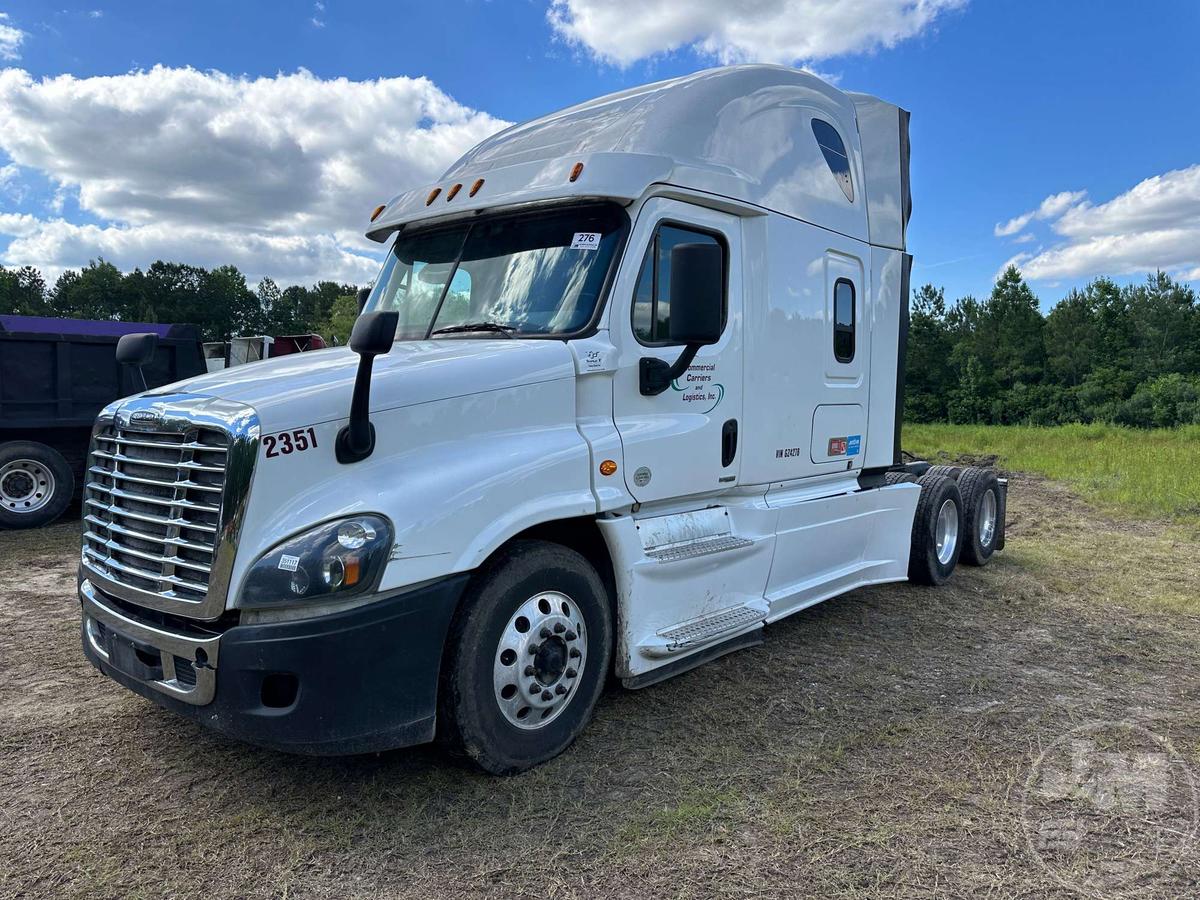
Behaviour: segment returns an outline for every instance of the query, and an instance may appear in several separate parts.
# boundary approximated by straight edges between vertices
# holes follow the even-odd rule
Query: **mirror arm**
[[[351,404],[349,423],[338,432],[335,447],[335,452],[338,463],[347,464],[363,460],[372,454],[375,443],[375,429],[369,418],[370,387],[374,358],[374,354],[362,354],[356,374]]]
[[[653,357],[643,357],[640,361],[640,393],[644,396],[655,396],[664,392],[674,380],[681,376],[692,363],[702,344],[698,343],[688,343],[674,364],[668,364],[663,360]]]

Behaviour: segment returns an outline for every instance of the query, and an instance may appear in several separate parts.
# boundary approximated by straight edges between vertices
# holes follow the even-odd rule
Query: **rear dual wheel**
[[[990,470],[972,467],[964,470],[958,480],[965,514],[963,534],[962,562],[980,567],[987,564],[996,549],[1000,533],[1000,490],[997,476]]]
[[[963,502],[957,483],[949,476],[928,472],[915,482],[922,487],[913,523],[908,573],[911,582],[939,586],[949,578],[957,564],[962,550]]]

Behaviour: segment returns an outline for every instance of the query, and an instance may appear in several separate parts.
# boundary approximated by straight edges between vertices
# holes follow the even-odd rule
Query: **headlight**
[[[241,589],[238,607],[247,608],[281,605],[355,595],[370,589],[377,581],[393,543],[391,525],[380,516],[363,515],[327,523],[284,541],[258,559],[250,569]]]

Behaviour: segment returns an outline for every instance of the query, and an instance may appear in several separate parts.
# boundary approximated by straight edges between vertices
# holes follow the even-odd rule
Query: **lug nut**
[[[576,640],[577,636],[574,631],[567,631],[563,638],[568,641],[572,641]]]
[[[555,687],[555,693],[559,695],[564,695],[568,692],[565,686],[560,684]]]
[[[580,651],[576,648],[571,648],[568,655],[572,658],[577,658],[581,657]]]
[[[524,676],[533,676],[536,674],[536,670],[535,666],[531,665],[527,665],[524,670]]]
[[[536,694],[542,690],[542,686],[536,681],[535,681],[530,684],[530,694]]]
[[[530,655],[536,655],[538,652],[538,647],[534,646],[530,646],[528,651]]]
[[[551,631],[548,628],[544,627],[540,630],[540,637],[543,639],[549,639],[552,635]]]
[[[542,692],[541,697],[542,700],[547,701],[551,700],[554,697],[551,691],[547,689]]]
[[[561,623],[556,623],[553,629],[555,633],[560,634],[565,630],[565,626]]]
[[[568,678],[573,678],[577,676],[577,671],[573,668],[567,668],[565,673]]]

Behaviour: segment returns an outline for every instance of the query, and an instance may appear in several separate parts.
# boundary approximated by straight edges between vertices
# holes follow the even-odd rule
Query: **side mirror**
[[[679,244],[672,249],[670,263],[670,307],[669,334],[672,342],[685,344],[684,350],[674,364],[670,365],[657,358],[647,357],[640,360],[640,393],[650,397],[662,393],[690,366],[699,348],[719,341],[723,328],[725,296],[725,263],[723,247],[708,243]]]
[[[361,315],[353,326],[349,342],[350,348],[360,356],[352,398],[349,423],[341,429],[336,439],[335,452],[338,463],[352,463],[367,458],[373,452],[375,441],[375,430],[369,419],[369,406],[370,384],[374,357],[388,352],[393,345],[399,314],[395,311],[379,311]]]
[[[368,287],[359,289],[356,296],[357,302],[357,310],[360,316],[370,296],[372,289]]]
[[[142,368],[152,361],[158,344],[158,335],[153,333],[134,333],[121,336],[118,341],[115,352],[116,359],[119,364],[133,367],[141,384],[140,390],[147,390],[147,385]]]

